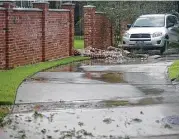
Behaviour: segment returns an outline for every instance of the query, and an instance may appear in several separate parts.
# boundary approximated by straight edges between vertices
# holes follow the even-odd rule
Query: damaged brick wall
[[[104,13],[98,12],[96,12],[96,10],[95,6],[87,5],[89,6],[84,6],[84,39],[85,47],[89,47],[90,46],[96,48],[105,49],[109,46],[112,46],[114,41],[114,38],[112,24],[111,22]]]
[[[63,57],[67,57],[72,55],[72,51],[73,41],[74,35],[70,35],[71,32],[75,32],[72,25],[74,24],[73,16],[74,5],[70,4],[64,9],[48,9],[48,3],[33,3],[34,7],[30,9],[26,8],[16,8],[10,3],[4,3],[4,8],[0,8],[0,69],[8,68],[12,68],[17,66],[29,64],[49,60],[58,59]]]

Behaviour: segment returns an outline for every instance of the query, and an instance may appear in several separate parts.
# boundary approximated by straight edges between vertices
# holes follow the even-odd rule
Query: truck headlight
[[[126,32],[124,35],[124,37],[129,38],[130,34]]]
[[[152,34],[152,37],[159,37],[163,35],[162,32],[156,32]]]

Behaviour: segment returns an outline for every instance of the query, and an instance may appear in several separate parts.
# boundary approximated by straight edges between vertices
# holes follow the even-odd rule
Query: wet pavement
[[[156,55],[154,56],[149,56],[148,59],[131,59],[121,64],[114,63],[110,64],[102,60],[97,60],[87,61],[66,66],[58,67],[44,72],[40,72],[28,79],[19,87],[14,107],[11,114],[4,120],[10,122],[0,130],[0,138],[5,139],[13,138],[26,139],[32,139],[39,138],[43,139],[82,138],[80,139],[88,138],[101,139],[105,138],[116,139],[127,139],[131,138],[138,139],[179,139],[179,88],[178,83],[174,84],[167,78],[167,67],[171,64],[173,59],[179,59],[178,55],[173,55],[161,57],[161,56]]]

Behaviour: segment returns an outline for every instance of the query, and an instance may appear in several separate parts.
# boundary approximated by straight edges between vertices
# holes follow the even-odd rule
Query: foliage
[[[0,104],[3,105],[13,104],[15,99],[16,91],[23,80],[30,76],[31,76],[37,72],[56,66],[61,65],[67,64],[73,62],[82,60],[89,59],[88,57],[84,57],[76,56],[78,57],[73,57],[65,58],[60,60],[43,62],[36,64],[19,67],[15,68],[11,70],[1,70],[0,73]]]
[[[175,80],[175,78],[178,82],[179,80],[179,60],[177,60],[169,67],[168,71],[169,77],[171,80]]]

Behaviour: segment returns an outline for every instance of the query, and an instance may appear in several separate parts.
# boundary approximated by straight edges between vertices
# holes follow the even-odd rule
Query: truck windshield
[[[165,24],[164,16],[153,16],[149,17],[141,17],[136,20],[133,25],[133,27],[163,27]]]

